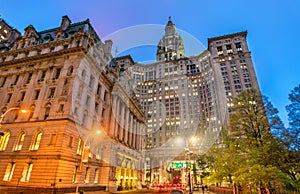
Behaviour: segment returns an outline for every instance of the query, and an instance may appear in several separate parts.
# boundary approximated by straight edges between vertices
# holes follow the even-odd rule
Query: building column
[[[119,126],[118,124],[118,120],[120,109],[120,101],[118,97],[116,97],[116,106],[113,108],[115,109],[114,114],[114,137],[118,137],[118,130]]]
[[[110,118],[110,124],[109,135],[114,137],[115,135],[115,119],[114,110],[116,110],[116,97],[114,96],[111,97],[113,98],[111,108],[110,115],[109,120]]]
[[[124,124],[125,131],[124,140],[128,145],[129,133],[129,129],[130,131],[129,126],[129,121],[130,111],[128,107],[126,108],[125,117],[125,126]]]
[[[132,144],[133,142],[133,147],[136,148],[136,141],[137,129],[136,131],[137,127],[137,121],[138,120],[134,119],[133,128],[133,139]]]
[[[130,116],[129,130],[130,134],[129,132],[129,145],[132,146],[133,146],[132,142],[133,136],[133,116],[131,113]]]
[[[123,140],[124,140],[124,132],[123,134],[124,126],[124,121],[125,107],[123,102],[121,102],[120,105],[120,111],[121,109],[119,116],[119,124],[120,122],[119,127],[119,136],[120,138],[118,139]]]
[[[136,139],[136,149],[139,150],[140,150],[140,145],[141,147],[140,142],[140,123],[137,119],[137,127],[136,132],[137,130]]]

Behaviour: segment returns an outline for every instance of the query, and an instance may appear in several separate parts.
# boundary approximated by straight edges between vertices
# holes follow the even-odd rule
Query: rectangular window
[[[16,85],[19,79],[19,75],[16,75],[13,85]]]
[[[39,96],[40,92],[40,90],[35,90],[34,96],[33,100],[37,100]]]
[[[61,68],[57,68],[56,70],[55,77],[53,78],[58,79],[59,77],[61,72]]]
[[[56,139],[57,135],[55,134],[51,134],[51,136],[50,140],[49,145],[55,145],[56,141]]]
[[[77,179],[77,175],[79,170],[79,166],[75,166],[75,167],[72,180],[73,183],[77,183],[79,181]]]
[[[7,78],[5,77],[2,78],[1,86],[0,87],[3,87],[5,85]]]
[[[108,100],[107,99],[108,94],[105,89],[104,94],[104,101]]]
[[[89,82],[89,87],[92,88],[93,88],[94,84],[94,77],[92,75]]]
[[[30,177],[33,165],[32,163],[27,163],[24,168],[22,173],[22,177],[20,181],[23,182],[28,182],[30,179]]]
[[[87,167],[86,170],[84,182],[87,183],[89,183],[90,175],[90,171],[91,171],[90,167]]]
[[[73,147],[73,136],[70,136],[69,139],[69,146],[68,144],[69,147]]]
[[[235,44],[237,52],[240,53],[244,52],[243,51],[241,45],[241,43],[239,42]]]
[[[64,104],[60,104],[59,107],[58,112],[63,112],[64,106]]]
[[[77,150],[77,154],[82,155],[83,151],[83,145],[84,143],[82,139],[80,138],[79,138]]]
[[[94,183],[98,183],[99,175],[99,169],[95,169],[94,182]]]
[[[88,107],[90,104],[90,96],[87,96],[86,101],[85,105],[86,104]]]
[[[55,89],[56,88],[50,88],[49,93],[48,99],[49,98],[53,98],[54,97]]]
[[[12,97],[12,93],[9,93],[7,96],[7,98],[6,103],[10,103],[11,97]]]
[[[22,102],[24,100],[25,96],[25,92],[21,92],[20,97],[20,101]]]
[[[98,113],[99,105],[99,103],[95,102],[95,112]]]
[[[32,73],[29,73],[27,79],[26,84],[29,84],[31,80],[32,76]]]
[[[105,118],[106,113],[106,109],[103,108],[102,113],[101,117],[102,115],[102,119]]]
[[[226,49],[228,50],[232,49],[231,45],[229,44],[230,45],[226,45]]]
[[[12,162],[7,164],[9,165],[7,166],[5,174],[3,180],[6,181],[11,181],[13,174],[15,166],[15,164],[16,163]]]
[[[46,76],[46,70],[42,71],[40,79],[37,81],[44,81],[44,80]]]
[[[101,85],[99,83],[97,90],[97,95],[99,95],[100,97],[101,91]]]

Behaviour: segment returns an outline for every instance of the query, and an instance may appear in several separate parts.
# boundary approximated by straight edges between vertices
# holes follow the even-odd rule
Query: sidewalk
[[[111,192],[103,191],[85,191],[84,194],[122,194],[134,192],[140,191],[141,192],[155,193],[159,194],[160,193],[170,193],[170,191],[161,192],[157,191],[150,190],[146,189],[141,189],[143,190],[131,190]],[[192,193],[194,194],[203,194],[202,190],[197,190]],[[215,194],[214,192],[206,191],[205,190],[204,194]],[[187,194],[190,192],[188,191],[183,192],[186,194]],[[65,193],[68,194],[77,194],[75,193]],[[80,194],[79,192],[78,194]]]

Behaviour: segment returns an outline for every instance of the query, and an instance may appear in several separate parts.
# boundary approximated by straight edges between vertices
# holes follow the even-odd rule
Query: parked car
[[[171,191],[170,194],[183,194],[184,192],[183,191],[178,189],[175,189]]]

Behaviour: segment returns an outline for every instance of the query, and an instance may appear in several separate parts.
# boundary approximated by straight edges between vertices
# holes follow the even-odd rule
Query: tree
[[[271,131],[274,136],[280,139],[282,139],[287,135],[287,131],[283,123],[278,114],[279,113],[278,111],[272,104],[269,100],[268,97],[264,96],[263,97],[263,101],[267,116]]]
[[[262,98],[260,94],[256,89],[252,88],[241,93],[233,100],[233,104],[232,111],[233,111],[230,116],[230,129],[233,136],[240,137],[247,137],[249,145],[254,145],[258,146],[263,143],[263,138],[270,136],[270,130],[268,121]]]
[[[277,114],[279,112],[271,105],[273,104],[267,102],[265,107],[262,97],[258,91],[254,89],[250,89],[239,94],[233,101],[232,111],[230,114],[229,134],[227,135],[223,133],[222,140],[223,140],[222,144],[217,145],[209,152],[214,158],[214,162],[212,166],[212,177],[219,181],[223,181],[227,179],[230,183],[234,182],[239,184],[246,185],[251,183],[252,187],[256,188],[262,185],[266,186],[270,184],[282,188],[286,188],[288,184],[292,186],[291,176],[287,176],[290,169],[290,163],[286,165],[288,154],[284,145],[270,132],[272,130],[281,132],[277,134],[284,134],[285,129],[280,119]]]
[[[289,99],[291,102],[287,107],[286,105],[286,109],[288,113],[289,125],[287,137],[289,146],[287,147],[288,153],[287,164],[289,164],[289,168],[288,171],[290,176],[293,181],[292,185],[291,186],[300,188],[300,85],[293,89],[289,95]]]
[[[300,85],[293,89],[289,95],[289,99],[291,102],[292,103],[285,107],[288,113],[289,123],[289,127],[290,127],[289,131],[291,135],[292,140],[291,144],[291,148],[298,151],[300,150]]]

